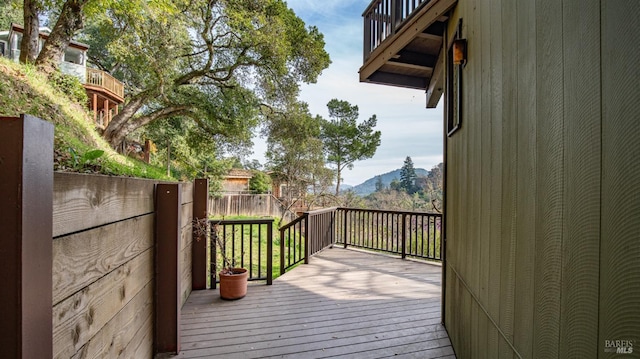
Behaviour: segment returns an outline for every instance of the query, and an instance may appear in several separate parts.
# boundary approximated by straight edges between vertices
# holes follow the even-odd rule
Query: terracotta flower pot
[[[232,273],[224,272],[219,272],[220,280],[220,294],[221,298],[231,300],[243,298],[247,294],[248,271],[243,268],[233,268]]]

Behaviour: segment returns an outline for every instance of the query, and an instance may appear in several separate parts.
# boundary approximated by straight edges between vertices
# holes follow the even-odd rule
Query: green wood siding
[[[612,358],[616,354],[605,352],[605,340],[634,340],[634,354],[640,352],[640,46],[640,2],[633,0],[600,1],[596,0],[459,0],[449,23],[450,35],[461,17],[463,21],[462,36],[468,40],[468,61],[463,71],[463,108],[461,129],[447,139],[445,323],[458,358]]]

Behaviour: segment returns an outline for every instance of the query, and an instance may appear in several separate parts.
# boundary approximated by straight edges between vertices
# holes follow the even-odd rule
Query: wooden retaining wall
[[[84,357],[112,357],[149,358],[153,356],[154,256],[154,181],[103,176],[57,173],[54,175],[53,250],[53,352],[55,358]],[[180,256],[181,268],[181,298],[183,304],[191,291],[191,227],[193,194],[193,185],[185,182],[182,187]]]

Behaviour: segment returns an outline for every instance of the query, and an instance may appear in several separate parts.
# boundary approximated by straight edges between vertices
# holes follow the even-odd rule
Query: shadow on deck
[[[272,286],[250,285],[246,297],[237,301],[222,301],[217,290],[194,291],[183,308],[182,317],[181,358],[362,358],[455,358],[446,332],[441,323],[441,267],[353,250],[335,248],[326,250],[312,257],[309,265],[302,265],[276,279]]]

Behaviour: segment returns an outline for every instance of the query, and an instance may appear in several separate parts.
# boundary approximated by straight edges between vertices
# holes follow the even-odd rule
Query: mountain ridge
[[[392,171],[374,176],[360,184],[351,187],[344,190],[351,190],[356,194],[360,196],[365,196],[375,192],[376,188],[375,187],[379,177],[380,177],[384,186],[388,188],[391,182],[395,179],[400,180],[401,167]],[[428,170],[421,168],[415,168],[415,172],[418,177],[426,176],[429,172]]]

